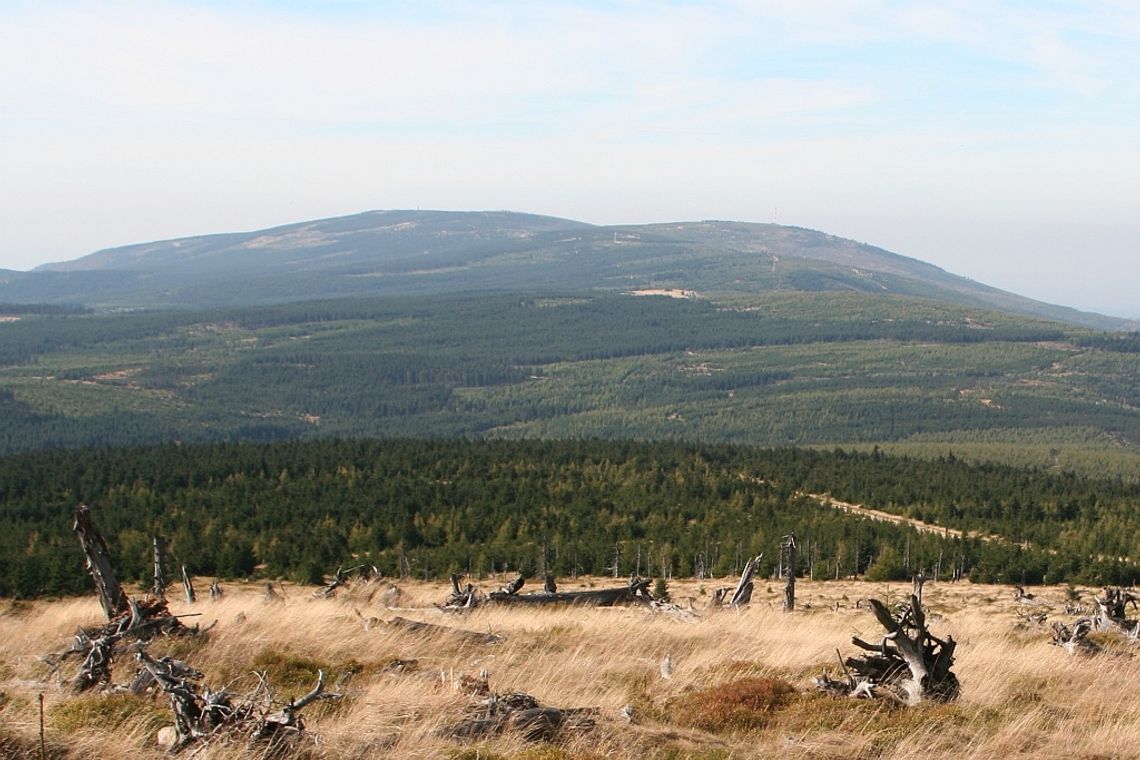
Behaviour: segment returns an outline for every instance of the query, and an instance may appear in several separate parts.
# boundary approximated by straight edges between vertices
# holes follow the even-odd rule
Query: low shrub
[[[96,728],[102,731],[112,732],[127,726],[141,729],[145,732],[155,731],[172,721],[169,712],[158,707],[155,702],[145,697],[131,694],[111,694],[79,697],[51,706],[47,712],[47,718],[52,727],[64,733],[72,733],[83,729]]]
[[[674,722],[681,725],[716,732],[751,730],[765,727],[777,711],[788,703],[795,693],[794,687],[785,681],[767,677],[758,677],[735,680],[681,696],[672,702],[669,710],[675,717]]]

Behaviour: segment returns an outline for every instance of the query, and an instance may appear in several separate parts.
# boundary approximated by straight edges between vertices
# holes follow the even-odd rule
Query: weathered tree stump
[[[729,605],[733,607],[741,607],[750,603],[754,587],[753,578],[763,556],[762,552],[761,554],[748,560],[742,573],[736,588],[733,593]]]
[[[73,529],[77,535],[86,559],[87,568],[95,583],[99,600],[108,622],[128,608],[127,597],[115,575],[105,541],[93,523],[89,506],[80,503],[75,513]]]
[[[196,601],[196,593],[192,582],[192,578],[184,563],[181,567],[181,571],[185,596],[186,600],[188,604],[194,604]]]
[[[152,591],[156,598],[162,600],[166,600],[166,590],[167,578],[165,565],[165,561],[167,545],[166,539],[157,535],[153,537],[153,578]]]
[[[1138,597],[1132,593],[1121,588],[1105,588],[1103,598],[1094,597],[1093,602],[1096,608],[1091,617],[1091,625],[1096,631],[1105,632],[1117,632],[1130,639],[1140,639],[1140,620],[1129,620],[1126,616],[1128,604],[1132,604],[1134,609],[1138,609]]]
[[[795,609],[795,572],[797,553],[797,545],[794,533],[789,533],[782,541],[781,548],[783,553],[782,560],[786,581],[784,595],[783,611],[789,612]]]
[[[1070,655],[1091,656],[1098,654],[1102,651],[1100,645],[1086,638],[1093,626],[1090,619],[1086,617],[1076,621],[1072,628],[1058,621],[1054,621],[1052,626],[1053,630],[1052,644],[1059,646]]]
[[[459,586],[463,577],[461,574],[455,573],[450,576],[451,593],[441,609],[450,612],[465,612],[477,606],[479,600],[476,590],[473,585],[469,583],[464,587]]]
[[[181,623],[179,617],[171,614],[162,595],[140,601],[129,598],[116,579],[105,542],[93,521],[88,507],[80,504],[75,513],[75,530],[87,560],[87,566],[95,582],[101,605],[108,617],[108,623],[98,627],[78,630],[70,647],[62,652],[46,655],[43,660],[57,672],[63,661],[72,657],[82,657],[82,663],[69,685],[75,691],[84,691],[110,684],[114,660],[125,641],[145,642],[158,635],[196,635],[202,632],[198,627],[188,628]],[[156,585],[159,575],[160,543],[156,541]]]
[[[941,639],[929,633],[920,599],[922,583],[916,580],[916,591],[894,616],[878,599],[868,599],[865,604],[886,632],[878,643],[870,643],[856,636],[851,643],[869,654],[858,657],[851,657],[840,661],[847,679],[840,681],[831,679],[825,674],[815,680],[817,687],[827,692],[855,696],[884,697],[905,705],[913,705],[925,699],[948,701],[956,699],[961,689],[958,680],[951,670],[956,643],[952,637]]]

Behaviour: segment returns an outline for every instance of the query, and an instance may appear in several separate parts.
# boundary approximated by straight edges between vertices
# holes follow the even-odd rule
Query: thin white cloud
[[[942,213],[959,220],[1057,218],[1060,213],[1119,227],[1134,214],[1140,177],[1133,126],[1140,117],[1140,10],[1127,3],[829,0],[694,3],[442,2],[387,11],[366,3],[332,14],[318,4],[286,13],[269,4],[158,2],[26,2],[0,6],[0,267],[71,257],[105,245],[184,234],[238,229],[379,207],[517,208],[607,222],[713,217],[789,221],[825,229],[833,223],[873,242],[926,240],[922,248],[902,251],[943,264],[962,246],[894,231],[917,228]]]

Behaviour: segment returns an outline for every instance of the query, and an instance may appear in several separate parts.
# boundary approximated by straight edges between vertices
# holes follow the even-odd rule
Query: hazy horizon
[[[608,225],[712,219],[793,224],[865,242],[1027,298],[1140,320],[1140,268],[1136,264],[1140,162],[1134,143],[1140,103],[1140,11],[1122,3],[798,2],[428,2],[412,5],[345,1],[17,2],[0,6],[0,141],[0,268],[23,270],[127,244],[272,226],[386,208],[509,209]]]

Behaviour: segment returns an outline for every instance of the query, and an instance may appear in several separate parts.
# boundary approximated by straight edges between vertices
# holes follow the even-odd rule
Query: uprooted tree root
[[[956,643],[951,636],[941,640],[929,632],[921,602],[922,580],[921,576],[915,580],[915,591],[908,603],[900,606],[894,615],[877,599],[866,599],[866,604],[886,632],[878,644],[867,642],[856,636],[852,638],[852,644],[865,651],[865,655],[840,660],[846,679],[831,679],[826,673],[813,680],[818,688],[831,694],[890,699],[902,705],[914,705],[925,699],[945,702],[956,699],[961,691],[959,681],[951,669]]]

